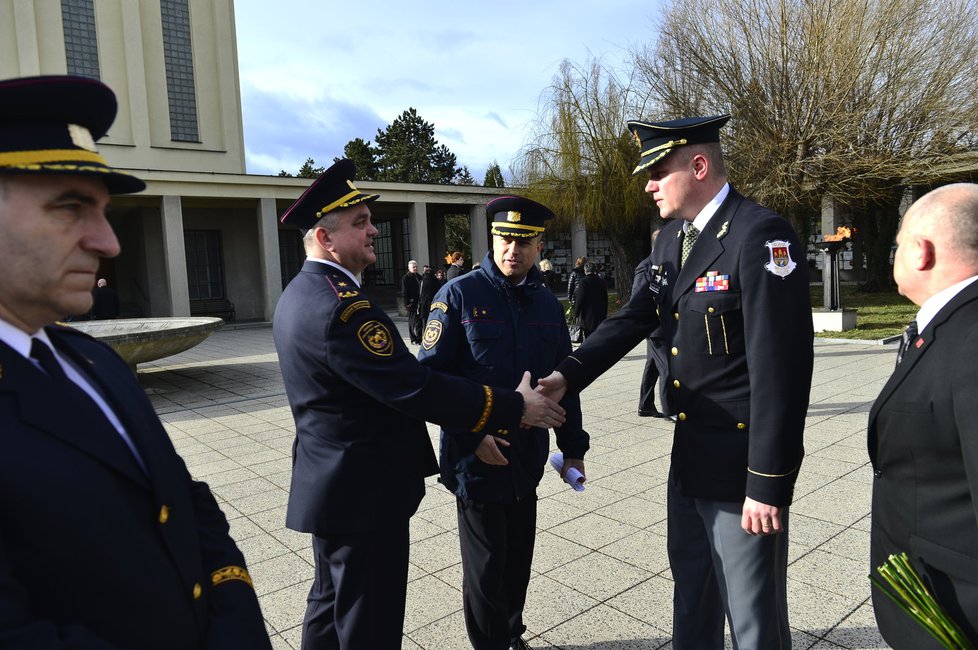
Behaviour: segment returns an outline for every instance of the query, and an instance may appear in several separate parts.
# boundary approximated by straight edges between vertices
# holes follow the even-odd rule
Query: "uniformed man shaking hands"
[[[673,643],[675,650],[718,650],[724,647],[724,613],[728,613],[733,647],[757,650],[790,648],[786,595],[788,508],[803,455],[802,439],[813,368],[813,332],[805,252],[787,220],[743,197],[728,184],[718,136],[729,115],[654,123],[635,121],[628,124],[640,146],[641,160],[634,173],[648,173],[647,187],[663,218],[671,220],[657,237],[641,292],[635,293],[626,307],[609,319],[547,379],[539,381],[559,395],[566,388],[579,392],[660,325],[668,360],[664,409],[677,416],[668,489],[668,552],[675,581]]]
[[[391,319],[364,294],[355,277],[377,258],[372,244],[377,233],[368,204],[379,197],[359,191],[354,184],[354,163],[343,159],[324,172],[282,217],[282,221],[308,229],[303,238],[307,259],[299,274],[288,285],[276,307],[273,329],[285,386],[296,424],[292,479],[286,524],[294,530],[311,533],[316,566],[303,627],[303,649],[400,649],[408,572],[409,522],[425,493],[424,479],[438,470],[424,421],[460,426],[474,433],[508,428],[518,433],[520,425],[549,426],[564,422],[564,409],[530,389],[528,372],[516,390],[505,390],[424,369],[403,343]]]

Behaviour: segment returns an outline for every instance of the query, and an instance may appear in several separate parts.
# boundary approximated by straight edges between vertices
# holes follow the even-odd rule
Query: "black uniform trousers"
[[[638,409],[641,412],[655,413],[657,410],[655,404],[655,397],[656,385],[660,375],[658,364],[656,348],[652,338],[650,337],[646,339],[647,347],[647,356],[640,389],[640,395]],[[666,411],[663,404],[663,412]]]
[[[309,593],[303,626],[302,650],[399,650],[402,645],[402,634],[406,597],[409,549],[409,520],[405,519],[390,528],[324,538],[312,535],[315,564],[315,578]]]
[[[503,504],[477,502],[456,497],[463,571],[463,601],[464,617],[469,640],[475,650],[507,650],[512,639],[520,636],[526,628],[522,619],[532,562],[536,528],[537,498],[535,492],[513,503]]]

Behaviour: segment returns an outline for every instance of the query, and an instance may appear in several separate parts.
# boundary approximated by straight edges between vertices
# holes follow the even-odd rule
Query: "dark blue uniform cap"
[[[320,218],[333,211],[365,202],[371,202],[380,197],[376,194],[366,194],[357,189],[353,182],[356,172],[355,164],[350,159],[342,159],[323,172],[285,212],[281,218],[281,222],[295,225],[303,229],[312,228]]]
[[[679,146],[719,142],[719,131],[731,117],[728,113],[709,117],[692,117],[660,122],[629,121],[627,124],[641,150],[641,159],[639,164],[633,171],[633,175],[649,168]]]
[[[486,207],[487,213],[492,216],[491,234],[509,237],[530,238],[542,234],[545,229],[545,222],[555,216],[551,210],[532,200],[515,196],[503,196],[491,200]]]
[[[115,119],[117,108],[116,96],[110,88],[98,80],[71,76],[38,76],[12,79],[0,81],[0,174],[80,174],[96,176],[102,179],[111,194],[133,193],[145,189],[145,183],[138,178],[111,168],[97,150],[95,141],[104,136]]]

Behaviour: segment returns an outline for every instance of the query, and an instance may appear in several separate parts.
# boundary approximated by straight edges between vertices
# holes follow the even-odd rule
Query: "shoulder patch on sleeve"
[[[432,319],[428,321],[422,337],[422,347],[426,350],[430,350],[438,343],[443,331],[443,325],[440,321]]]
[[[790,242],[783,240],[774,240],[764,243],[769,252],[769,261],[765,263],[764,268],[771,273],[784,279],[795,269],[797,265],[792,259],[790,255]]]
[[[392,355],[394,346],[392,338],[387,326],[377,320],[370,320],[360,326],[357,332],[357,338],[366,349],[371,353],[377,356],[388,357]]]
[[[441,309],[445,313],[447,314],[448,310],[447,304],[441,301],[432,302],[429,312],[437,309]]]
[[[344,309],[341,314],[340,317],[341,322],[347,322],[356,311],[370,307],[369,301],[365,300],[360,300],[351,304]]]

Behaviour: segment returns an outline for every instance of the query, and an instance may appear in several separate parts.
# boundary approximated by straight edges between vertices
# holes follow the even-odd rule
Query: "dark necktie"
[[[680,268],[684,265],[694,245],[700,231],[694,226],[691,223],[687,228],[682,244]]]
[[[911,320],[904,332],[902,336],[898,352],[896,364],[899,364],[912,343],[915,341],[918,335],[918,330],[916,320]]]
[[[30,354],[31,358],[37,361],[48,376],[54,381],[62,384],[69,388],[77,388],[77,385],[68,378],[61,365],[55,357],[50,347],[38,338],[32,338],[32,344]]]

